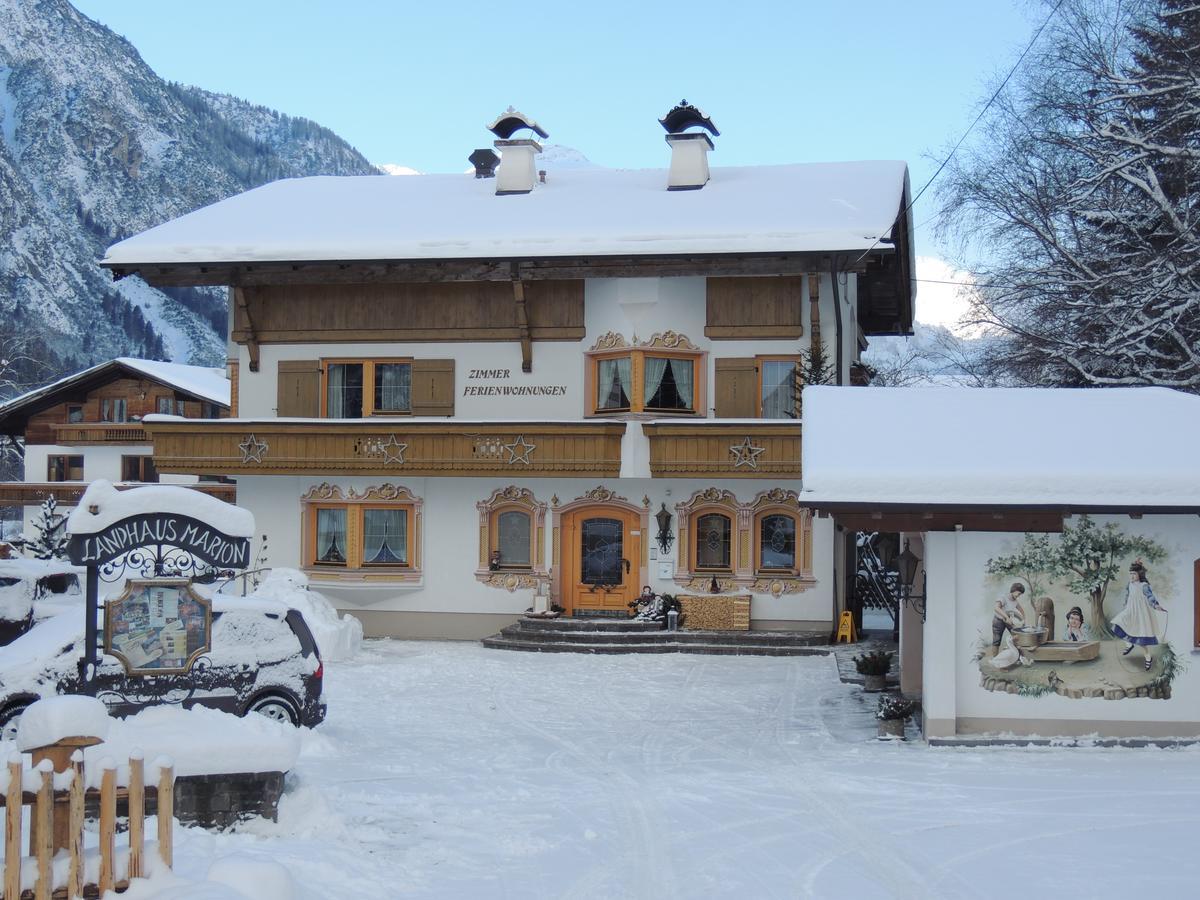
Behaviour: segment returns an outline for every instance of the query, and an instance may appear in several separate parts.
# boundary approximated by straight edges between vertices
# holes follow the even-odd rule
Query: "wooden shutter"
[[[279,361],[277,373],[277,416],[282,417],[299,417],[314,418],[320,416],[320,395],[321,373],[319,359],[305,361]]]
[[[415,359],[412,364],[411,412],[415,416],[453,416],[455,397],[455,361],[451,359]]]
[[[716,358],[715,363],[715,414],[717,418],[756,418],[758,414],[758,379],[755,358]]]

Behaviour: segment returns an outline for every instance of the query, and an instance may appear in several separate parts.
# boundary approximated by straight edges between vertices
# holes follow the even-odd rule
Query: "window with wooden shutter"
[[[806,297],[804,276],[741,276],[737,277],[711,277],[706,280],[706,303],[707,313],[705,335],[713,340],[759,338],[766,339],[799,338],[803,333],[803,310]]]
[[[320,398],[321,376],[320,364],[318,360],[304,361],[282,361],[278,362],[277,413],[278,417],[291,417],[314,418],[320,416]]]
[[[715,414],[717,418],[754,418],[758,416],[759,402],[759,387],[756,363],[755,358],[717,358],[715,362]]]
[[[411,392],[411,406],[413,416],[453,416],[455,400],[455,360],[417,359],[412,361]]]

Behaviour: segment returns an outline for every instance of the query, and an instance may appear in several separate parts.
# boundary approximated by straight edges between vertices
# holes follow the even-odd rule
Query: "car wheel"
[[[247,713],[257,713],[275,721],[294,726],[299,725],[299,716],[292,703],[283,697],[276,695],[268,695],[256,699],[247,708]]]
[[[11,741],[15,740],[20,719],[23,712],[31,704],[27,702],[19,702],[11,705],[0,713],[0,740]]]

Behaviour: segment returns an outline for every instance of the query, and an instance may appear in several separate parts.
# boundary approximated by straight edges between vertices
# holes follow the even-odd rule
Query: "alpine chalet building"
[[[491,124],[497,150],[472,153],[475,174],[398,177],[317,177],[277,181],[181,217],[112,246],[103,262],[118,278],[137,275],[156,286],[226,285],[230,292],[231,418],[211,422],[153,416],[147,423],[159,473],[229,475],[269,542],[268,565],[301,568],[320,591],[363,621],[368,635],[475,638],[496,632],[531,607],[561,606],[567,615],[623,615],[644,586],[694,599],[691,625],[779,630],[828,630],[836,616],[845,575],[832,524],[799,505],[801,431],[796,380],[801,354],[822,349],[839,384],[855,378],[866,336],[911,329],[913,255],[907,169],[902,161],[708,168],[717,130],[700,110],[681,103],[665,119],[664,169],[538,168],[540,125],[511,110]]]

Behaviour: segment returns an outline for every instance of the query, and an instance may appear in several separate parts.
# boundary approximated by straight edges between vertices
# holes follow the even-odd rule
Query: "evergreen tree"
[[[24,535],[15,542],[20,549],[39,560],[66,559],[68,538],[66,516],[57,513],[57,500],[52,494],[42,503],[39,517],[32,522],[35,533],[32,538]]]

